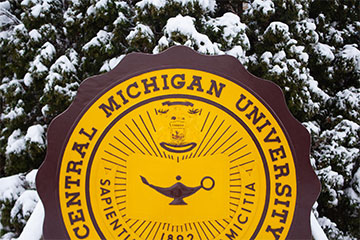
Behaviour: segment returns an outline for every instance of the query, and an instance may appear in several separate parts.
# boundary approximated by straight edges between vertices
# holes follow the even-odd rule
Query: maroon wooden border
[[[87,107],[100,95],[110,87],[134,76],[157,69],[176,68],[185,68],[201,70],[231,79],[243,85],[263,102],[276,115],[288,138],[294,154],[297,177],[298,192],[294,218],[287,239],[311,239],[310,218],[311,207],[317,198],[320,191],[320,184],[310,164],[309,156],[310,146],[310,136],[306,129],[293,117],[287,108],[283,94],[279,87],[272,82],[255,77],[244,68],[236,58],[229,56],[210,56],[202,55],[189,48],[181,46],[176,46],[156,55],[133,53],[126,56],[115,69],[105,74],[92,77],[84,81],[80,86],[75,100],[67,110],[52,121],[49,127],[47,140],[48,144],[47,154],[44,162],[38,172],[36,180],[38,192],[45,208],[45,217],[43,229],[43,235],[45,239],[69,239],[68,235],[62,220],[58,196],[58,183],[61,158],[65,145],[74,125]]]

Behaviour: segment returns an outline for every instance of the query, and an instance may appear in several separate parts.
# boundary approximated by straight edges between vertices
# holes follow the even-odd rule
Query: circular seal
[[[229,77],[200,69],[168,66],[162,69],[152,69],[115,80],[85,104],[70,126],[62,146],[59,150],[55,197],[59,222],[63,229],[62,235],[72,239],[158,239],[162,240],[229,239],[285,239],[292,234],[294,221],[298,219],[297,209],[300,205],[298,179],[302,177],[297,170],[296,150],[281,120],[268,103],[244,83]]]

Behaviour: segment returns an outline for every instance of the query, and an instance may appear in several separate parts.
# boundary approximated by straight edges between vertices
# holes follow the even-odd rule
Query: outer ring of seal
[[[100,95],[112,86],[133,76],[153,70],[172,68],[187,68],[210,72],[228,79],[236,79],[243,86],[252,93],[266,105],[270,107],[272,112],[276,113],[278,121],[282,125],[293,150],[298,186],[297,200],[292,225],[286,239],[311,239],[310,220],[310,209],[320,193],[320,183],[311,166],[309,158],[310,146],[310,136],[306,129],[293,117],[287,108],[283,94],[278,86],[269,81],[258,78],[250,74],[239,62],[236,58],[229,56],[207,56],[199,54],[189,48],[181,46],[176,46],[156,55],[134,53],[127,55],[116,68],[105,74],[89,78],[82,83],[73,104],[63,113],[55,118],[51,123],[48,130],[48,148],[44,163],[39,169],[36,180],[38,193],[45,207],[45,218],[43,228],[44,239],[65,239],[69,238],[62,219],[60,208],[58,188],[61,157],[75,122],[80,118],[86,108]]]

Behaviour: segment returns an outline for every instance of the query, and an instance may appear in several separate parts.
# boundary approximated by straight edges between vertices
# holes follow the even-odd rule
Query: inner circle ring
[[[170,95],[164,95],[151,98],[138,103],[130,107],[117,116],[106,128],[102,133],[95,145],[89,159],[88,167],[86,173],[86,198],[89,214],[92,222],[98,234],[101,239],[106,239],[99,226],[96,221],[92,206],[90,195],[90,178],[92,166],[95,156],[100,145],[103,139],[112,127],[121,119],[126,115],[132,111],[148,103],[159,100],[178,98],[186,99],[190,99],[200,101],[214,106],[220,109],[228,114],[236,120],[247,132],[250,136],[254,142],[260,154],[264,169],[266,181],[266,186],[265,203],[262,214],[257,226],[250,239],[255,239],[261,228],[264,222],[268,209],[269,205],[270,193],[270,179],[268,165],[263,151],[259,142],[246,124],[234,113],[220,104],[205,98],[200,97],[192,95],[178,94],[172,94]]]
[[[209,176],[204,177],[201,181],[201,187],[205,190],[209,191],[209,190],[213,189],[214,185],[215,187],[215,182],[213,178]],[[210,179],[212,181],[212,185],[209,187],[208,188],[204,186],[204,182],[206,179]]]

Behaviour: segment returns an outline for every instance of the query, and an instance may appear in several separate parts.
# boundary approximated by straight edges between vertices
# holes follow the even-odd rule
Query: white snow
[[[130,42],[137,37],[141,36],[141,37],[150,39],[150,41],[154,38],[154,34],[150,28],[150,27],[140,23],[138,23],[131,31],[129,34],[126,38],[126,40]]]
[[[91,5],[88,9],[87,8],[86,15],[90,16],[91,15],[95,15],[96,11],[95,6]]]
[[[24,176],[22,174],[18,174],[12,176],[0,178],[0,201],[4,201],[8,200],[10,201],[18,199],[22,192],[26,191],[25,190],[23,186],[23,180]]]
[[[321,130],[320,126],[314,121],[308,121],[310,122],[306,122],[302,123],[308,131],[310,134],[314,134],[319,135],[319,134]]]
[[[295,29],[298,35],[306,41],[310,43],[317,43],[319,40],[319,35],[316,31],[316,24],[315,24],[313,19],[311,19],[307,18],[299,22],[296,22]]]
[[[193,4],[196,2],[199,3],[199,4],[204,11],[208,11],[213,12],[215,11],[216,4],[216,0],[172,0],[175,2],[182,4],[182,6],[185,6],[190,3]],[[144,9],[146,5],[151,5],[158,9],[162,8],[167,4],[168,0],[142,0],[136,4],[136,6],[142,9]]]
[[[0,119],[3,120],[12,120],[24,114],[25,114],[25,110],[23,108],[24,104],[23,100],[20,99],[17,103],[15,107],[12,109],[7,109],[0,115],[1,117]]]
[[[347,105],[350,105],[353,109],[360,108],[360,89],[353,87],[348,88],[350,89],[346,89],[342,91],[339,91],[336,95],[337,100],[336,102],[339,108],[340,107],[342,109],[347,109]]]
[[[19,238],[25,240],[32,239],[37,240],[41,239],[42,231],[42,227],[44,216],[44,210],[36,190],[35,189],[35,178],[38,170],[33,170],[25,176],[23,174],[19,174],[7,177],[0,178],[0,201],[16,201],[10,212],[10,217],[12,218],[17,217],[20,222],[26,223],[25,227]],[[14,233],[9,233],[2,236],[1,235],[1,239],[14,239]],[[30,216],[27,222],[26,219]]]
[[[46,82],[47,81],[45,85],[44,90],[45,93],[50,92],[53,87],[54,83],[58,80],[62,80],[63,76],[58,73],[54,72],[51,71],[46,78]]]
[[[272,61],[273,55],[271,52],[267,51],[263,53],[260,58],[262,62],[264,62],[268,65],[270,65],[271,61]]]
[[[76,73],[76,69],[74,65],[72,63],[68,58],[67,56],[63,55],[61,56],[60,56],[50,68],[50,71],[55,72],[62,74],[67,73]]]
[[[39,200],[33,212],[27,222],[27,223],[24,228],[18,239],[19,240],[38,240],[42,238],[42,230],[44,218],[45,214],[43,205],[41,201]]]
[[[6,27],[8,27],[11,25],[16,25],[20,23],[20,21],[12,14],[6,8],[6,4],[3,4],[1,1],[0,3],[0,27],[2,30]],[[2,4],[4,7],[3,9],[1,6]],[[7,3],[9,2],[5,2],[3,3]]]
[[[39,41],[40,38],[41,40],[41,34],[37,31],[39,30],[34,29],[30,31],[29,34],[30,38],[35,41]]]
[[[300,54],[299,58],[302,62],[307,63],[309,59],[309,55],[306,53],[304,52]]]
[[[48,70],[48,69],[41,61],[41,59],[39,55],[35,57],[34,61],[30,63],[31,69],[34,69],[34,71],[40,73],[49,71]]]
[[[246,50],[250,49],[250,42],[246,34],[246,31],[247,27],[245,24],[241,23],[240,18],[238,15],[229,12],[227,13],[226,13],[222,16],[214,19],[210,19],[207,23],[207,24],[213,26],[215,31],[220,31],[220,29],[223,29],[223,34],[222,36],[225,41],[229,43],[229,45],[233,44],[237,44],[234,40],[240,41],[237,38],[239,38],[242,45]]]
[[[275,53],[272,59],[274,66],[271,68],[269,70],[270,73],[278,75],[285,74],[288,72],[288,67],[286,63],[289,63],[290,63],[290,59],[286,62],[286,55],[285,51],[282,50],[276,53]],[[268,53],[267,56],[270,56]]]
[[[51,61],[55,55],[56,54],[56,50],[54,46],[49,42],[46,42],[41,48],[38,53],[38,55],[36,55],[34,59],[30,64],[30,70],[40,73],[43,73],[48,71],[48,69],[43,63],[44,59],[46,61]]]
[[[37,4],[31,8],[31,12],[32,16],[36,18],[39,17],[40,14],[42,10],[42,6],[39,4]]]
[[[321,136],[330,136],[332,140],[332,141],[337,142],[346,141],[347,145],[353,145],[357,143],[357,135],[360,130],[360,126],[356,123],[352,121],[344,119],[333,128],[334,129],[324,131]]]
[[[350,188],[345,189],[345,191],[346,195],[350,198],[351,204],[360,204],[360,194],[354,191],[354,189],[350,187]]]
[[[312,236],[314,240],[328,240],[328,239],[321,227],[316,218],[313,212],[311,210],[310,220]]]
[[[0,30],[1,28],[0,35],[0,39],[6,39],[10,40],[13,38],[16,25],[18,25],[21,23],[19,19],[8,11],[10,7],[10,5],[8,1],[4,1],[6,2],[0,2],[0,6],[4,6],[0,8]],[[0,41],[0,47],[2,46],[3,42],[4,41]]]
[[[25,179],[27,183],[31,189],[36,189],[36,176],[38,171],[39,170],[35,169],[31,171],[25,176]]]
[[[331,166],[328,166],[324,168],[317,171],[318,175],[321,175],[325,177],[324,179],[325,179],[333,186],[337,185],[338,186],[343,186],[344,182],[344,177],[338,173],[332,170]]]
[[[89,16],[92,15],[96,15],[96,14],[99,10],[108,8],[109,0],[100,0],[96,1],[93,1],[94,3],[88,7],[87,12],[86,10],[86,14]]]
[[[100,30],[94,38],[92,38],[89,42],[84,45],[82,49],[86,51],[90,48],[93,47],[100,46],[107,43],[112,39],[113,33],[104,31],[105,30]]]
[[[16,105],[16,107],[6,114],[2,114],[1,117],[2,120],[8,119],[6,120],[12,120],[18,117],[19,116],[23,115],[25,112],[23,108],[21,107],[17,107]]]
[[[304,52],[305,48],[304,46],[295,45],[296,43],[293,45],[291,45],[290,50],[293,53],[297,55],[298,59],[302,62],[307,63],[309,58],[309,56],[305,51]]]
[[[190,35],[190,36],[198,34],[197,30],[195,28],[194,23],[195,19],[189,16],[183,16],[179,14],[175,17],[168,19],[168,21],[165,27],[165,33],[169,36],[171,36],[172,32],[179,32],[185,35]]]
[[[316,81],[311,77],[310,79],[307,79],[307,84],[310,90],[315,93],[324,100],[326,101],[331,98],[330,97],[330,96],[324,92],[321,88],[318,87],[318,82]]]
[[[254,0],[251,4],[251,6],[255,11],[260,12],[265,15],[269,15],[275,12],[274,4],[273,1],[269,0]]]
[[[240,17],[237,15],[233,13],[227,12],[229,13],[226,13],[222,16],[215,19],[210,20],[214,26],[219,27],[224,26],[224,35],[226,38],[229,37],[235,37],[239,32],[243,32],[247,29],[246,25],[240,22]],[[233,39],[229,39],[230,42]]]
[[[63,87],[58,85],[54,86],[54,91],[59,92],[60,94],[68,96],[70,99],[71,100],[76,96],[77,92],[78,91],[76,91],[79,86],[80,85],[76,82],[72,83],[66,83],[65,87]]]
[[[23,33],[21,34],[26,35],[27,31],[27,30],[24,24],[22,23],[19,24],[14,27],[14,31],[16,32]]]
[[[16,129],[18,130],[14,130],[10,136],[9,136],[6,148],[6,150],[5,154],[7,154],[7,155],[12,153],[13,154],[19,153],[23,150],[25,149],[25,144],[26,142],[24,137],[22,134],[20,129]]]
[[[79,63],[79,59],[78,54],[72,47],[70,50],[69,48],[67,52],[68,56],[69,59],[75,68],[76,65],[77,67]]]
[[[24,83],[26,86],[30,86],[33,81],[33,79],[30,73],[26,73],[24,77]]]
[[[331,41],[335,41],[338,44],[343,44],[344,42],[344,40],[342,36],[343,31],[341,31],[336,29],[332,26],[330,26],[328,30],[327,39],[327,40]]]
[[[226,50],[226,54],[227,54],[236,58],[237,58],[243,65],[246,60],[246,55],[245,57],[246,51],[240,46],[234,46],[233,48],[227,51]]]
[[[316,29],[316,24],[314,22],[313,23],[311,19],[307,19],[302,21],[301,22],[305,24],[305,28],[310,31],[315,31]]]
[[[49,1],[39,1],[38,3],[34,5],[31,9],[31,15],[36,18],[41,17],[43,17],[45,12],[51,11],[50,10],[51,6],[50,5],[48,2]]]
[[[109,64],[110,69],[114,69],[126,55],[125,54],[118,57],[110,59]]]
[[[64,12],[63,16],[64,20],[64,24],[68,26],[71,26],[75,21],[75,17],[74,15],[76,14],[74,10],[70,8],[69,8]]]
[[[110,0],[98,0],[97,2],[96,0],[95,8],[98,9],[105,8],[109,1]]]
[[[115,25],[117,25],[123,22],[126,22],[127,20],[126,16],[121,12],[117,13],[119,14],[118,18],[112,23]]]
[[[10,1],[2,1],[4,2],[0,2],[0,8],[7,10],[9,10],[11,6],[9,2]]]
[[[273,59],[274,63],[278,63],[279,64],[285,61],[283,60],[286,60],[286,54],[284,50],[282,50],[278,52],[274,54],[274,55]]]
[[[40,54],[43,59],[45,59],[52,60],[56,53],[56,49],[55,48],[50,42],[46,42],[42,47],[40,51]]]
[[[21,214],[22,217],[26,218],[30,216],[39,200],[39,198],[38,194],[36,190],[25,190],[16,201],[10,213],[11,218],[15,218],[17,214]]]
[[[354,188],[351,188],[351,187],[345,190],[345,192],[353,202],[351,203],[354,204],[360,204],[360,169],[359,167],[353,176],[353,178],[351,182],[351,186]]]
[[[271,23],[270,24],[266,29],[264,33],[265,35],[270,33],[275,34],[280,34],[286,39],[290,39],[289,26],[287,24],[277,21],[275,21]]]
[[[320,217],[319,219],[318,217],[318,222],[323,229],[336,229],[337,225],[331,221],[331,220],[326,217]]]
[[[11,232],[7,232],[9,233],[6,233],[3,235],[1,237],[2,240],[13,240],[15,236],[15,233]]]
[[[341,52],[340,51],[339,55],[346,60],[351,61],[353,64],[355,69],[353,70],[360,72],[360,50],[358,50],[358,46],[359,45],[355,44],[347,45],[345,45]]]
[[[29,6],[29,4],[34,4],[32,5],[38,4],[38,0],[22,0],[20,4],[25,7],[25,6]]]
[[[37,143],[41,145],[43,145],[45,144],[44,139],[44,134],[45,132],[44,127],[38,124],[36,125],[34,125],[28,128],[27,132],[25,136],[25,140],[33,143]]]
[[[333,55],[334,48],[329,46],[329,45],[318,42],[319,43],[316,43],[314,47],[315,49],[315,53],[316,53],[321,56],[320,57],[319,60],[328,62],[332,62],[335,58],[334,53]],[[322,63],[321,61],[320,64]]]
[[[25,91],[22,85],[20,80],[15,78],[11,79],[10,79],[6,77],[2,79],[2,84],[0,86],[0,90],[5,91],[7,90],[7,88],[11,87],[15,90],[13,90],[14,95],[18,94],[25,93]]]
[[[216,54],[223,53],[219,49],[216,43],[213,44],[207,36],[198,32],[195,27],[194,23],[195,19],[189,16],[183,16],[179,14],[175,17],[168,19],[167,23],[164,29],[165,36],[167,36],[167,42],[173,41],[172,37],[178,34],[185,36],[187,40],[184,44],[185,46],[189,46],[191,47],[195,45],[200,53]],[[180,43],[174,41],[174,45],[180,45]],[[165,42],[164,40],[161,41]]]
[[[46,105],[42,107],[41,111],[43,116],[47,116],[47,112],[49,111],[49,106],[47,103]]]
[[[107,72],[115,68],[126,55],[125,54],[118,57],[113,58],[109,60],[106,60],[103,65],[100,69],[100,72]]]
[[[136,4],[136,6],[142,9],[145,8],[146,5],[151,5],[158,9],[164,7],[166,3],[166,0],[142,0]]]

